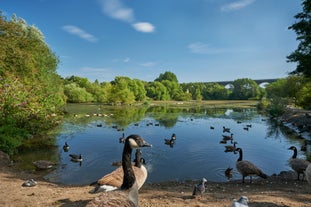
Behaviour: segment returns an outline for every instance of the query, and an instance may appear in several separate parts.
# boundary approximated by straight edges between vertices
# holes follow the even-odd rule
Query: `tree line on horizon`
[[[197,100],[227,100],[245,100],[252,99],[259,100],[261,108],[266,108],[271,115],[280,115],[288,104],[294,104],[299,107],[311,109],[311,35],[310,31],[311,25],[311,0],[304,0],[302,4],[303,11],[294,16],[297,22],[288,27],[296,32],[299,43],[298,48],[287,57],[287,62],[297,62],[297,67],[288,77],[280,79],[270,84],[264,89],[259,87],[255,81],[245,78],[234,80],[232,88],[227,88],[217,83],[185,83],[179,84],[176,75],[169,71],[162,74],[152,82],[148,82],[127,77],[119,76],[110,82],[91,82],[86,78],[74,76],[64,78],[57,74],[56,70],[59,63],[58,57],[48,46],[41,31],[33,25],[28,25],[25,20],[14,15],[9,20],[0,12],[0,133],[0,150],[11,153],[26,140],[30,140],[32,136],[43,134],[60,123],[62,118],[58,115],[62,113],[64,105],[68,102],[80,103],[89,102],[97,102],[111,104],[131,104],[135,102],[147,102],[151,100],[174,100],[178,101]]]
[[[165,73],[161,73],[158,78],[151,82],[148,82],[123,76],[118,76],[112,81],[99,83],[98,80],[91,82],[86,78],[75,76],[68,77],[64,79],[64,92],[67,98],[67,102],[74,103],[82,103],[93,102],[116,105],[117,104],[131,104],[138,101],[142,102],[154,100],[159,101],[163,101],[172,100],[176,101],[205,100],[257,100],[265,96],[265,90],[259,87],[257,83],[252,79],[244,78],[234,80],[231,87],[227,88],[219,83],[213,82],[206,83],[202,82],[198,82],[184,83],[180,84],[175,74],[167,70]]]

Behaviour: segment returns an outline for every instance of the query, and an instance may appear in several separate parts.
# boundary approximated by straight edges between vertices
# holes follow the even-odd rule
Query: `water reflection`
[[[212,181],[225,181],[229,179],[225,171],[231,168],[230,179],[241,179],[240,175],[235,168],[235,163],[239,156],[232,151],[227,150],[227,146],[243,148],[245,159],[250,160],[268,174],[278,173],[283,170],[288,170],[287,161],[292,154],[287,150],[290,144],[300,149],[300,141],[288,135],[284,130],[260,114],[253,108],[232,109],[222,108],[211,108],[199,107],[195,108],[149,107],[100,107],[93,105],[69,105],[67,109],[69,113],[57,138],[59,162],[59,167],[45,177],[51,181],[69,184],[88,184],[94,181],[115,169],[112,163],[120,161],[123,147],[122,139],[131,134],[138,134],[153,145],[152,149],[146,150],[142,149],[143,156],[146,161],[146,167],[149,173],[147,181],[152,182],[171,180],[177,180],[196,179],[204,177]],[[83,158],[82,166],[70,161],[69,154],[81,154]],[[63,147],[66,142],[70,147],[68,151],[64,151]],[[223,131],[223,127],[230,128],[230,132]],[[299,156],[304,156],[303,152],[299,152]],[[229,137],[224,140],[224,136]]]

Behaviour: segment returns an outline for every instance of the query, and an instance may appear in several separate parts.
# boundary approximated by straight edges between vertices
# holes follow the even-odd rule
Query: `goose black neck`
[[[132,147],[131,149],[129,141],[130,140],[126,139],[124,146],[122,157],[122,164],[124,175],[123,182],[121,186],[121,189],[128,189],[132,187],[136,180],[132,166],[131,161]]]
[[[243,154],[242,149],[237,150],[239,151],[239,157],[237,161],[242,161],[243,157]]]
[[[294,160],[297,156],[297,149],[295,147],[293,150],[294,152],[292,157]]]
[[[140,168],[142,164],[141,161],[142,157],[141,159],[141,152],[138,148],[135,155],[135,166]]]

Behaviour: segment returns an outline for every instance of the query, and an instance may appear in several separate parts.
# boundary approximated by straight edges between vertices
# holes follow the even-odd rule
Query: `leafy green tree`
[[[150,83],[146,86],[147,96],[150,98],[154,100],[170,100],[170,96],[168,92],[166,87],[160,82],[156,81]]]
[[[259,98],[260,92],[258,84],[253,80],[246,78],[241,78],[243,79],[238,79],[234,80],[233,85],[234,86],[232,94],[231,93],[232,99],[240,100],[257,99]]]
[[[155,81],[161,82],[165,80],[171,81],[173,82],[177,82],[178,84],[178,80],[175,74],[169,71],[166,71],[166,72],[162,74],[162,72],[159,76],[159,77],[154,80]]]
[[[287,55],[288,62],[296,62],[297,64],[296,70],[295,70],[291,73],[296,74],[302,74],[310,78],[311,76],[311,0],[304,0],[302,4],[303,10],[303,11],[299,13],[294,16],[296,18],[297,22],[290,26],[289,29],[293,30],[297,33],[297,37],[296,39],[300,42],[296,50],[293,52],[288,56]]]
[[[127,77],[122,77],[118,76],[120,77],[115,77],[115,79],[116,80],[112,81],[112,86],[110,94],[108,99],[110,103],[119,104],[130,104],[134,102],[135,102],[135,97],[134,93],[130,90],[129,85],[131,79]]]
[[[21,132],[17,135],[18,130],[26,133],[35,135],[49,129],[59,123],[57,116],[55,116],[66,102],[63,89],[63,82],[56,70],[59,60],[44,41],[44,37],[40,30],[34,26],[29,26],[24,19],[19,18],[15,15],[9,20],[1,14],[0,17],[0,100],[0,112],[1,116],[0,123],[0,131],[2,131],[4,126],[7,133],[0,133],[0,140],[8,140],[4,143],[0,143],[0,147],[11,146],[6,149],[6,151],[14,150],[11,148],[20,145],[25,137],[19,139],[21,142],[17,141],[17,137],[21,136]],[[16,130],[7,130],[8,128]]]
[[[72,83],[65,85],[65,93],[68,99],[68,102],[75,103],[84,103],[91,102],[94,100],[92,94],[88,93],[85,88],[81,88],[77,83]]]

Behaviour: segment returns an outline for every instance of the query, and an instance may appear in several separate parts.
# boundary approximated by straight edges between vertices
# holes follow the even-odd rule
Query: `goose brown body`
[[[250,182],[252,182],[252,176],[254,175],[259,176],[265,179],[268,177],[263,171],[254,164],[252,162],[245,160],[243,160],[243,153],[241,148],[238,148],[235,150],[239,152],[239,157],[236,163],[236,167],[240,174],[241,174],[243,179],[243,183],[244,183],[245,177],[250,176]]]
[[[133,148],[145,147],[152,146],[147,143],[138,135],[131,135],[126,138],[122,155],[122,167],[124,175],[122,185],[118,190],[109,192],[105,192],[101,193],[98,197],[96,197],[92,200],[85,206],[89,207],[108,206],[113,207],[113,206],[138,207],[138,187],[133,168],[131,162],[131,154]]]
[[[303,176],[302,181],[304,177],[304,176],[304,172],[310,163],[309,161],[302,159],[297,158],[297,148],[295,146],[291,146],[289,149],[289,150],[293,150],[293,155],[289,160],[289,164],[292,169],[297,173],[297,180],[299,180],[300,176],[300,174],[303,174]]]
[[[305,171],[305,175],[308,183],[311,184],[311,164],[309,164]]]

